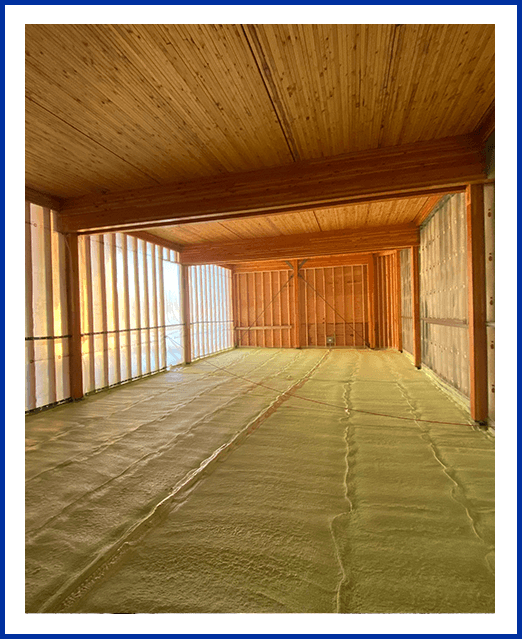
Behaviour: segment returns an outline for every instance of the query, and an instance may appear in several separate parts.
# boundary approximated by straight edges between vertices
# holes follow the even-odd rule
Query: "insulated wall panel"
[[[69,378],[69,343],[67,311],[66,258],[66,245],[64,236],[56,230],[56,213],[48,209],[26,202],[26,304],[25,339],[26,349],[26,394],[25,406],[26,410],[32,410],[64,401],[70,397]]]
[[[487,332],[488,356],[488,414],[489,418],[493,423],[495,420],[495,238],[494,225],[495,221],[494,184],[489,184],[484,186],[485,241],[486,279],[485,283],[486,287],[486,310]]]
[[[181,267],[179,263],[171,262],[168,258],[163,260],[163,284],[165,293],[164,298],[164,306],[166,353],[166,362],[167,366],[179,364],[183,362],[183,324],[181,315],[180,296],[181,284],[180,280],[181,272]]]
[[[232,297],[232,275],[229,269],[214,265],[205,265],[201,266],[191,266],[189,270],[190,313],[191,321],[190,328],[193,360],[230,348],[234,345],[233,336]]]
[[[411,271],[411,255],[410,250],[403,250],[400,255],[401,265],[400,263],[401,275],[401,302],[402,324],[402,333],[403,349],[413,355],[413,325]]]
[[[469,398],[469,352],[466,226],[466,207],[464,194],[459,193],[443,199],[421,228],[420,235],[420,301],[422,356],[422,363],[432,369],[435,373],[465,396]]]
[[[183,361],[182,321],[180,315],[179,254],[124,234],[117,233],[79,237],[80,311],[83,389],[87,393],[137,378]],[[26,410],[32,410],[64,401],[70,397],[68,304],[67,297],[67,246],[65,237],[56,230],[56,214],[48,209],[26,203]]]
[[[183,361],[180,312],[180,291],[178,255],[153,244],[124,234],[103,234],[80,237],[80,256],[82,347],[84,382],[84,392],[91,392],[162,370],[166,367]]]

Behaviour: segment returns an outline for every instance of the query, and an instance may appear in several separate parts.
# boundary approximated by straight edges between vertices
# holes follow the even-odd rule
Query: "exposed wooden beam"
[[[368,264],[371,258],[371,253],[353,253],[353,254],[318,257],[307,259],[306,268],[320,268],[347,265],[355,265]],[[239,263],[234,265],[233,270],[236,273],[264,271],[283,270],[288,269],[288,263],[284,260],[264,260],[260,261]]]
[[[166,186],[160,186],[103,195],[69,199],[63,203],[60,229],[65,232],[86,232],[103,229],[138,230],[156,225],[225,219],[263,214],[296,211],[311,207],[318,208],[395,197],[410,197],[443,193],[453,189],[464,190],[467,184],[483,182],[486,178],[484,160],[475,136],[467,135],[457,137],[385,148],[327,158],[295,162],[291,165],[244,173],[230,174]]]
[[[414,364],[417,368],[421,367],[422,358],[421,353],[421,336],[420,313],[420,301],[419,278],[419,250],[418,246],[412,246],[410,250],[411,258],[411,275],[412,297],[412,305],[413,353]]]
[[[296,235],[259,238],[214,244],[203,244],[186,247],[181,254],[181,261],[186,264],[225,263],[242,262],[249,260],[305,258],[326,255],[371,252],[388,249],[399,249],[419,244],[419,230],[412,225],[401,225],[399,226],[381,227]]]
[[[488,415],[487,351],[486,310],[485,267],[484,195],[483,185],[469,185],[466,192],[467,222],[467,249],[468,283],[469,349],[470,373],[470,406],[472,418],[479,422],[486,422]]]
[[[56,211],[60,211],[63,204],[63,199],[53,196],[53,195],[41,192],[28,187],[25,187],[25,198],[28,202],[47,208],[49,208]]]
[[[70,388],[71,397],[75,400],[81,399],[83,395],[82,351],[81,338],[81,318],[80,291],[79,266],[79,257],[78,234],[70,234],[65,238],[68,245],[68,275],[67,280],[68,302],[68,329],[71,336],[69,347],[69,354]]]
[[[495,102],[493,101],[480,122],[474,133],[476,136],[482,147],[495,129]]]

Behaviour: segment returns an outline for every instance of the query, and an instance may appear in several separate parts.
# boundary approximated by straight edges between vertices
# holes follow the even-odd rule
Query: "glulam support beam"
[[[25,187],[25,200],[31,203],[42,207],[51,209],[55,211],[59,211],[62,207],[63,203],[63,199],[54,196],[47,193],[44,193],[28,187]]]
[[[374,252],[390,249],[399,249],[419,244],[419,235],[418,228],[410,225],[343,230],[339,231],[251,239],[220,243],[212,243],[187,246],[180,255],[183,264],[211,264],[238,263],[247,261],[302,258],[341,254]]]
[[[72,399],[77,400],[83,397],[82,347],[81,340],[81,312],[79,266],[79,246],[77,234],[70,234],[66,236],[66,240],[68,247],[67,255],[68,263],[67,274],[68,310],[68,322],[70,338],[69,347],[69,361],[70,391]]]
[[[486,178],[484,158],[476,136],[466,135],[312,160],[299,161],[289,165],[254,171],[217,176],[168,185],[65,200],[61,208],[61,231],[66,232],[87,232],[137,230],[173,224],[246,217],[256,215],[297,211],[309,208],[321,208],[367,201],[441,194],[465,190],[467,184],[483,182]]]
[[[466,191],[467,229],[468,300],[469,334],[470,389],[470,409],[472,418],[479,422],[486,422],[488,417],[487,347],[486,310],[485,266],[484,194],[483,185],[469,185]]]

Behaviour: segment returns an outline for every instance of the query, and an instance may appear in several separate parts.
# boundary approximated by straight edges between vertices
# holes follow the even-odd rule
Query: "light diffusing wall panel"
[[[437,375],[456,389],[465,397],[469,397],[470,389],[469,366],[468,287],[466,236],[467,231],[465,198],[463,194],[456,194],[445,198],[422,227],[420,233],[421,242],[420,251],[420,305],[422,352],[422,363],[434,371]]]
[[[189,267],[189,292],[190,303],[192,359],[197,359],[233,347],[232,290],[232,277],[229,269],[213,265]]]
[[[83,383],[85,393],[109,387],[156,372],[183,361],[182,326],[180,315],[180,289],[178,255],[173,251],[125,234],[116,233],[81,237],[79,243]]]
[[[43,208],[26,202],[26,303],[25,307],[26,391],[25,410],[32,410],[64,401],[70,397],[69,378],[69,342],[67,314],[67,294],[65,262],[67,249],[64,236],[56,230],[56,213],[47,208]]]

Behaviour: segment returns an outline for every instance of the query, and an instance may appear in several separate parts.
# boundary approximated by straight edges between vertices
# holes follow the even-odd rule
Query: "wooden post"
[[[81,316],[80,293],[79,264],[79,256],[78,233],[67,234],[66,239],[69,248],[68,255],[68,276],[67,280],[68,292],[68,320],[69,332],[71,336],[69,353],[70,391],[73,400],[81,399],[83,395],[82,357],[81,338]]]
[[[402,335],[402,303],[401,280],[401,251],[397,250],[395,253],[396,267],[396,301],[397,315],[396,313],[397,321],[396,325],[397,337],[396,343],[399,352],[403,352]]]
[[[182,302],[182,311],[184,331],[184,354],[185,364],[190,364],[192,360],[191,335],[190,316],[190,299],[189,276],[189,267],[186,265],[181,265]]]
[[[295,325],[294,336],[294,348],[301,348],[301,329],[300,302],[300,295],[299,268],[299,264],[298,260],[292,260],[293,269],[294,291],[294,321]]]
[[[485,242],[484,219],[484,197],[483,184],[467,185],[466,194],[467,224],[468,299],[470,382],[470,403],[471,415],[474,420],[480,422],[486,422],[488,414],[487,359],[486,302],[485,279]]]
[[[413,351],[414,363],[417,368],[421,369],[421,337],[420,314],[420,302],[419,279],[419,246],[413,246],[410,248],[411,254],[411,269],[412,301],[412,318],[413,340]]]

